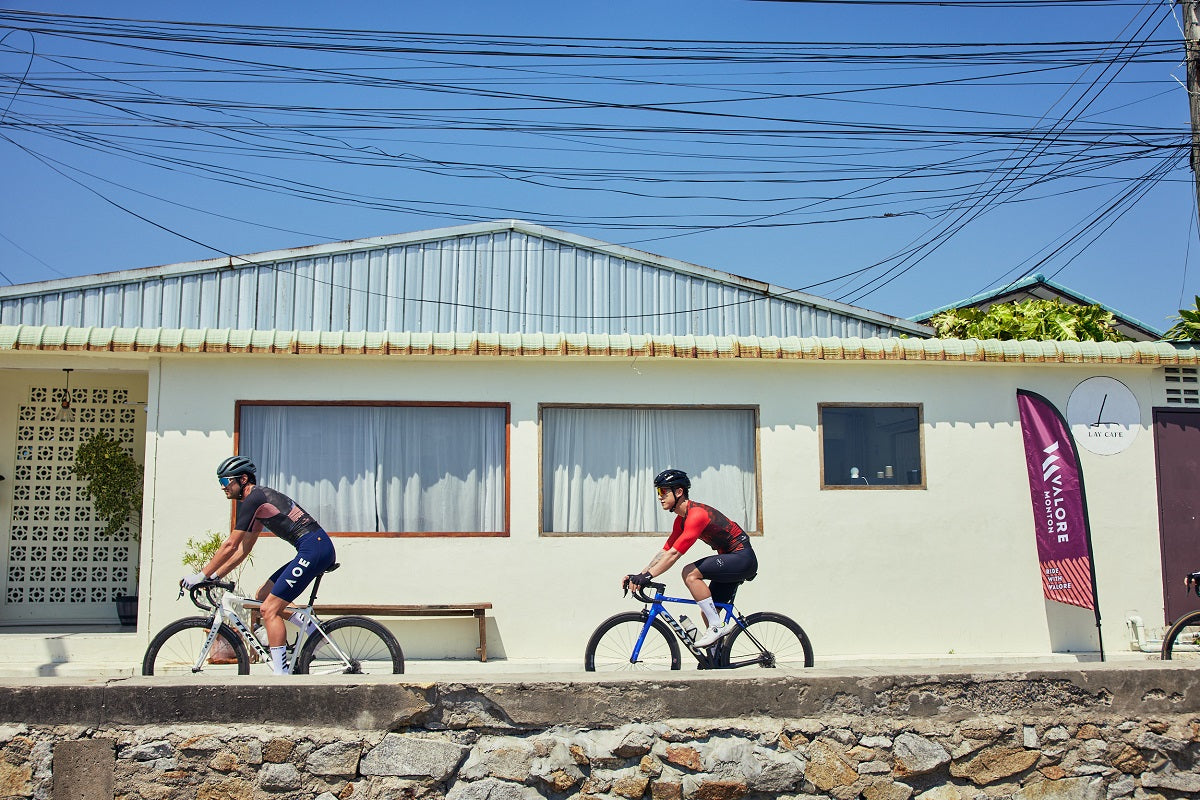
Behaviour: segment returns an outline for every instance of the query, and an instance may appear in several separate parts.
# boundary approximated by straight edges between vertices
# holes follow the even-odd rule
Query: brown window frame
[[[755,480],[756,517],[753,531],[747,530],[748,535],[758,537],[763,535],[763,517],[760,406],[753,404],[688,404],[580,403],[547,402],[538,404],[537,418],[538,436],[537,468],[538,472],[538,537],[557,538],[615,538],[622,537],[663,538],[664,531],[583,531],[577,532],[545,530],[544,485],[544,434],[543,417],[545,409],[562,409],[566,408],[591,409],[706,410],[750,411],[752,415]]]
[[[820,490],[874,491],[927,490],[927,466],[925,448],[924,404],[920,402],[818,402],[818,453],[820,464]],[[825,430],[824,413],[827,408],[904,408],[915,409],[917,414],[916,429],[918,440],[918,452],[921,475],[919,483],[870,483],[877,480],[877,470],[866,476],[867,481],[862,484],[830,484],[826,482],[825,447]],[[895,474],[891,480],[898,480]]]
[[[234,454],[240,453],[241,412],[244,407],[261,406],[350,407],[500,408],[504,410],[504,489],[503,529],[499,531],[478,532],[442,531],[402,532],[394,531],[327,531],[331,537],[346,538],[508,538],[511,534],[511,404],[506,402],[372,401],[267,400],[237,400],[235,404],[234,437]],[[231,511],[231,526],[236,520],[236,504]],[[270,531],[264,529],[263,535],[272,535]]]

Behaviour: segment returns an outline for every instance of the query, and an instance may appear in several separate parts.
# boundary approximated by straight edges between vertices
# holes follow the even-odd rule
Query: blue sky
[[[80,1],[13,5],[8,10],[241,26],[273,26],[273,30],[156,26],[174,36],[203,31],[208,42],[166,42],[139,23],[137,39],[59,34],[67,22],[55,19],[31,34],[29,18],[1,20],[0,136],[0,283],[18,283],[432,228],[480,219],[519,218],[903,316],[950,303],[1035,270],[1159,329],[1200,290],[1194,185],[1183,150],[1189,121],[1178,24],[1167,4],[1122,2],[1012,7],[745,2],[577,3],[153,3]]]

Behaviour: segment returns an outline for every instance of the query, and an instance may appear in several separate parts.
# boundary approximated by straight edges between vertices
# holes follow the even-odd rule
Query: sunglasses
[[[673,495],[674,489],[666,487],[660,487],[656,489],[658,497],[664,497],[668,496]]]
[[[220,486],[223,488],[227,487],[231,482],[234,482],[234,479],[229,477],[220,477],[219,480]]]

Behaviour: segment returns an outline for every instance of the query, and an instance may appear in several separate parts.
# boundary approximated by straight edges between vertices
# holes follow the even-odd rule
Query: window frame
[[[281,400],[236,400],[233,438],[233,454],[240,454],[241,414],[243,408],[261,406],[344,407],[420,407],[447,408],[498,408],[504,411],[503,454],[503,524],[501,530],[482,532],[454,531],[425,531],[413,532],[391,531],[326,531],[331,537],[346,538],[509,538],[511,534],[511,404],[506,402],[437,401]],[[231,529],[236,520],[236,503],[231,510]],[[273,536],[272,532],[264,528],[260,535]]]
[[[547,402],[538,404],[537,415],[538,442],[537,461],[538,488],[537,527],[539,537],[580,538],[662,538],[668,531],[638,531],[634,532],[618,531],[546,531],[545,526],[545,516],[544,413],[546,409],[585,409],[608,410],[614,409],[683,411],[692,410],[713,410],[748,411],[752,414],[753,445],[753,461],[755,473],[755,485],[754,492],[756,508],[754,530],[744,531],[751,536],[758,537],[763,535],[763,518],[760,407],[756,404],[660,404]]]
[[[821,402],[817,403],[818,417],[818,444],[820,490],[843,491],[888,491],[927,490],[928,473],[925,448],[924,402],[920,402]],[[916,484],[827,484],[825,472],[825,422],[824,413],[826,408],[911,408],[916,410],[917,418],[918,453],[921,472],[921,481]]]

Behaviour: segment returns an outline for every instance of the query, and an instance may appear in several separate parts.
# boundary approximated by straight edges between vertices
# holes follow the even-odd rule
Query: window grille
[[[1168,405],[1195,406],[1200,406],[1200,376],[1198,376],[1198,369],[1194,367],[1165,367],[1166,401]]]

